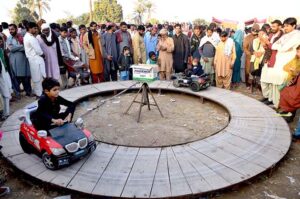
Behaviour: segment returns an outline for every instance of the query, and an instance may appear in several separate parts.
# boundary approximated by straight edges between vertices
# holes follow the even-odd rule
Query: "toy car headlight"
[[[94,141],[94,136],[91,134],[88,138],[89,143],[90,142]]]
[[[55,156],[61,155],[67,152],[62,148],[50,148],[51,152],[55,155],[57,155]]]
[[[77,128],[81,128],[81,130],[84,126],[84,122],[82,118],[78,118],[75,123],[75,125]]]

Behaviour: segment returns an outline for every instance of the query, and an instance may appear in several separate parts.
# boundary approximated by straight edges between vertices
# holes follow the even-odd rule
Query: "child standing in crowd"
[[[120,74],[120,80],[124,80],[122,81],[128,80],[132,80],[132,69],[129,67],[133,64],[133,60],[132,57],[130,53],[130,48],[127,46],[125,46],[122,51],[122,53],[119,58],[118,61],[119,68]]]
[[[154,51],[150,51],[152,52],[149,52],[149,57],[146,63],[147,64],[157,64],[157,59],[156,55]]]

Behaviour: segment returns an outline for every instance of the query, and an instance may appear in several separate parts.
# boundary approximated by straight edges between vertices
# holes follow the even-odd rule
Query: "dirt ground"
[[[155,147],[156,146],[167,146],[181,144],[197,140],[202,139],[218,132],[227,126],[229,119],[229,114],[224,108],[212,102],[208,101],[202,104],[199,98],[183,94],[167,93],[161,95],[153,94],[162,112],[164,117],[162,118],[156,106],[151,106],[150,112],[147,106],[142,107],[140,122],[137,122],[138,114],[140,105],[135,102],[127,114],[124,114],[136,94],[132,93],[128,93],[120,96],[116,99],[108,101],[96,110],[87,115],[84,119],[86,128],[92,132],[97,140],[108,143],[127,146]],[[81,103],[77,107],[74,118],[77,118],[91,108],[96,107],[104,98],[95,97]],[[141,95],[139,95],[137,101],[141,101]],[[151,96],[150,103],[155,104]]]
[[[191,198],[212,199],[272,199],[300,199],[300,142],[293,142],[289,152],[279,164],[274,168],[240,185],[232,187],[228,189],[214,193],[201,196],[196,196]],[[6,179],[5,186],[11,187],[13,193],[3,198],[12,199],[18,198],[27,199],[49,199],[64,195],[70,195],[75,199],[80,199],[78,198],[86,199],[91,197],[72,192],[67,191],[43,184],[16,170],[2,157],[0,159],[0,179]],[[258,90],[252,94],[247,90],[243,84],[233,90],[233,91],[242,93],[256,99],[261,99],[261,94]],[[21,101],[12,103],[12,112],[20,108],[34,100],[33,98],[29,98],[23,97]],[[297,116],[293,123],[289,124],[291,131],[294,132],[300,114],[298,110]],[[130,115],[135,119],[137,118],[134,111],[132,108]],[[146,109],[142,113],[142,122],[144,120]],[[154,107],[153,112],[157,112]],[[166,95],[168,100],[170,97]]]

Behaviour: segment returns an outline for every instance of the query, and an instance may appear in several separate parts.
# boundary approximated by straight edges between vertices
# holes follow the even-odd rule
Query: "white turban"
[[[41,26],[41,30],[50,29],[49,35],[48,35],[46,39],[47,39],[48,42],[51,42],[52,40],[52,32],[50,28],[50,25],[47,23],[43,23]]]
[[[50,26],[48,23],[43,23],[41,26],[41,30],[43,30],[51,27]]]

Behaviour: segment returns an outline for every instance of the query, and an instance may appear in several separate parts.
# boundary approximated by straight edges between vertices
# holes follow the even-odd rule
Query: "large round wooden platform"
[[[194,92],[187,88],[174,88],[171,82],[157,81],[150,84],[150,88],[176,91],[204,97],[220,104],[228,109],[231,119],[228,126],[219,133],[205,139],[182,145],[168,147],[142,148],[118,146],[99,143],[94,153],[71,166],[57,171],[51,171],[45,168],[40,158],[34,155],[25,154],[22,150],[18,141],[19,123],[18,117],[22,114],[22,110],[17,111],[5,121],[1,129],[5,132],[1,142],[3,155],[18,168],[28,174],[42,181],[70,189],[94,195],[122,197],[155,198],[185,196],[218,190],[244,181],[259,174],[272,167],[285,156],[289,149],[291,142],[289,127],[283,119],[275,115],[275,111],[252,98],[233,92],[212,87],[204,91]],[[87,96],[109,91],[125,89],[135,83],[130,81],[124,82],[112,82],[73,88],[62,92],[62,96],[73,101],[77,101]]]

